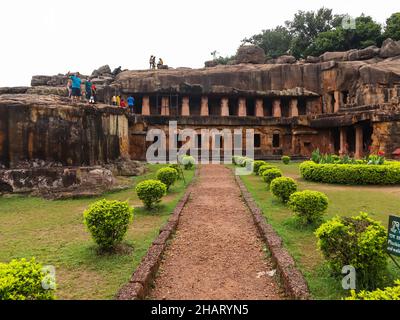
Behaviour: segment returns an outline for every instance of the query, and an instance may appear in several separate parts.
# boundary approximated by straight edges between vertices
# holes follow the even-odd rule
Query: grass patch
[[[95,198],[50,201],[34,197],[13,196],[9,198],[0,198],[0,262],[8,262],[14,258],[29,258],[33,256],[44,265],[53,265],[56,269],[56,279],[58,287],[56,294],[58,299],[112,299],[120,287],[127,282],[152,242],[158,234],[160,228],[166,221],[185,191],[186,187],[183,180],[178,180],[170,189],[168,195],[164,197],[159,207],[149,213],[145,211],[141,202],[137,197],[134,188],[139,181],[155,178],[155,172],[164,165],[148,165],[148,171],[144,176],[132,177],[133,187],[121,191],[107,193]],[[102,198],[113,200],[127,201],[135,207],[134,217],[125,239],[125,245],[134,249],[123,253],[99,255],[97,247],[86,230],[83,221],[83,212],[89,204]],[[190,182],[194,175],[194,170],[188,171],[184,170],[186,182]]]
[[[316,238],[313,233],[316,227],[298,226],[292,212],[269,192],[266,185],[259,176],[251,175],[240,177],[262,210],[268,221],[282,238],[285,246],[292,255],[307,281],[312,295],[314,299],[339,299],[348,294],[341,287],[341,279],[333,278],[325,262],[316,245]],[[373,219],[381,221],[383,225],[387,227],[389,214],[400,215],[399,199],[400,195],[400,186],[343,186],[314,183],[301,179],[299,172],[299,162],[291,162],[288,166],[280,162],[271,162],[282,170],[284,175],[294,178],[299,183],[299,190],[309,189],[323,192],[329,197],[329,206],[325,220],[329,219],[336,215],[345,216],[355,216],[361,211],[369,213]],[[389,259],[388,276],[388,284],[392,285],[393,279],[400,279],[400,272]]]

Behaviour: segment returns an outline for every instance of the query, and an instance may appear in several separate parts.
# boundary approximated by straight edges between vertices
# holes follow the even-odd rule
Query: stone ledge
[[[133,274],[129,282],[119,290],[116,296],[116,300],[143,300],[149,293],[153,282],[157,273],[165,250],[167,246],[167,243],[176,230],[182,210],[188,201],[191,193],[191,186],[195,181],[199,173],[199,169],[196,168],[193,180],[191,182],[188,186],[184,195],[178,203],[168,221],[160,230],[159,236],[155,239]]]
[[[300,271],[296,268],[294,260],[287,250],[282,246],[283,242],[279,235],[275,231],[270,224],[267,223],[265,218],[262,214],[262,212],[254,200],[239,176],[235,176],[236,181],[241,191],[242,196],[252,215],[260,235],[268,247],[272,257],[272,260],[275,265],[283,287],[287,295],[292,298],[298,300],[307,300],[311,298],[310,295],[306,280]]]

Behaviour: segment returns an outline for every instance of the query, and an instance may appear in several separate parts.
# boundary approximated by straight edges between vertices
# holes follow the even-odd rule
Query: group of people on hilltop
[[[131,113],[134,113],[134,110],[135,100],[133,96],[128,96],[126,100],[126,101],[119,95],[114,95],[111,99],[111,103],[114,107],[115,106],[123,108],[129,108]]]
[[[68,97],[72,99],[73,102],[77,102],[81,100],[82,92],[82,80],[80,76],[79,72],[72,74],[68,71],[68,84],[67,82]],[[84,95],[88,103],[93,104],[96,102],[96,94],[97,88],[92,82],[90,78],[85,80],[84,87]]]
[[[156,57],[153,55],[151,55],[149,60],[150,68],[151,69],[156,69]],[[160,67],[164,65],[162,58],[159,58],[157,65],[158,70]]]

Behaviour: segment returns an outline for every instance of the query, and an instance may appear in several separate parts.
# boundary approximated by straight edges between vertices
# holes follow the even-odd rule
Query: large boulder
[[[112,72],[109,65],[104,65],[97,69],[92,72],[91,77],[96,77],[103,76],[112,75]]]
[[[379,55],[380,50],[378,47],[374,46],[370,46],[364,49],[358,50],[357,50],[349,52],[348,56],[348,60],[351,61],[355,61],[371,59]]]
[[[238,50],[237,49],[236,61],[238,64],[242,63],[263,64],[265,63],[265,53],[263,49],[255,45],[242,45],[244,46],[240,46]]]
[[[336,61],[344,61],[348,60],[348,55],[352,52],[346,51],[343,52],[339,51],[337,52],[326,52],[320,56],[320,58],[321,62]]]
[[[206,68],[213,67],[217,66],[218,64],[219,63],[215,60],[210,60],[205,62],[205,66]]]
[[[297,61],[295,57],[290,55],[285,55],[278,57],[276,60],[276,64],[292,64],[296,62]]]
[[[380,50],[380,57],[385,58],[393,57],[396,56],[400,55],[400,41],[395,41],[390,38],[389,38],[384,41]]]
[[[307,55],[305,62],[308,63],[319,63],[320,61],[320,57],[308,56]]]

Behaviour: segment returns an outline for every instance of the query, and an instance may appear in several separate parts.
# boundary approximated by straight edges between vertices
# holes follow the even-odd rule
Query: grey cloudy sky
[[[383,23],[390,14],[400,11],[400,1],[352,0],[276,0],[272,1],[252,0],[241,1],[233,0],[203,0],[199,1],[183,0],[112,0],[70,0],[66,1],[44,0],[0,0],[0,39],[1,43],[0,76],[0,86],[29,85],[32,74],[55,74],[70,71],[79,71],[84,74],[90,74],[92,70],[107,63],[113,68],[119,66],[130,69],[143,69],[148,67],[148,59],[151,54],[162,57],[165,63],[173,67],[202,67],[205,60],[209,60],[211,51],[216,50],[222,55],[234,54],[241,40],[262,30],[281,24],[290,19],[297,10],[314,10],[323,6],[334,9],[334,13],[348,13],[354,17],[363,13],[373,16],[378,22]]]

